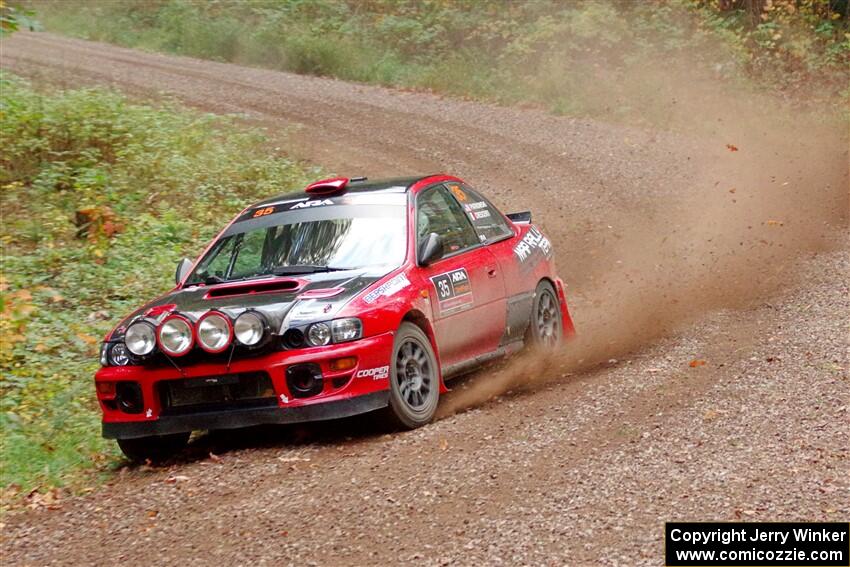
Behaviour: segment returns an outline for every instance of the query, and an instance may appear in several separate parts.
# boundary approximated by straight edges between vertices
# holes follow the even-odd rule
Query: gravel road
[[[507,108],[220,63],[146,53],[46,34],[20,33],[2,43],[0,66],[23,76],[65,86],[108,84],[141,99],[170,97],[211,112],[234,113],[268,128],[288,152],[340,174],[376,176],[447,171],[463,176],[508,210],[530,209],[555,242],[581,339],[536,376],[534,365],[484,372],[457,385],[444,402],[443,418],[418,431],[387,435],[365,418],[197,439],[185,459],[168,467],[124,469],[95,493],[65,500],[60,508],[8,515],[2,534],[3,563],[8,565],[101,564],[141,560],[148,564],[297,565],[661,565],[665,520],[850,520],[850,394],[848,335],[850,257],[847,236],[847,133],[831,138],[813,125],[811,134],[772,123],[752,129],[743,117],[726,117],[728,132],[699,137],[547,115],[536,110]]]

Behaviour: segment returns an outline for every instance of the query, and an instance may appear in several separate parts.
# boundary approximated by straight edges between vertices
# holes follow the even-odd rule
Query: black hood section
[[[171,312],[179,312],[194,321],[209,310],[219,310],[234,319],[245,310],[252,309],[263,313],[268,321],[273,334],[279,334],[285,321],[289,324],[310,321],[331,319],[354,297],[383,276],[358,270],[340,271],[292,276],[263,278],[213,285],[203,285],[191,286],[168,293],[141,308],[122,321],[112,333],[110,340],[122,339],[128,325],[140,317],[158,317]]]

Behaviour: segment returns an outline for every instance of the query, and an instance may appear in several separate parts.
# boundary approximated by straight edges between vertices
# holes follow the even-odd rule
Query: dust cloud
[[[525,353],[500,368],[479,373],[463,388],[450,393],[440,407],[443,417],[481,403],[509,390],[526,389],[590,371],[609,360],[623,357],[694,322],[710,312],[722,309],[745,309],[791,285],[800,284],[795,274],[805,257],[846,243],[848,212],[848,158],[847,123],[833,115],[792,107],[765,94],[729,91],[729,86],[663,74],[663,69],[679,69],[683,67],[662,62],[646,76],[665,78],[665,90],[675,90],[676,113],[665,125],[688,131],[689,121],[711,126],[692,128],[692,134],[706,150],[697,157],[697,174],[675,199],[652,204],[648,212],[602,211],[597,222],[610,213],[621,230],[621,239],[590,243],[599,249],[592,257],[575,252],[574,232],[550,226],[544,226],[556,246],[558,268],[581,266],[581,293],[568,298],[578,335],[553,354]],[[636,89],[646,93],[646,83]]]

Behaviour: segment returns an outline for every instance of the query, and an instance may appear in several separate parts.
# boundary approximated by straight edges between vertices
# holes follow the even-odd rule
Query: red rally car
[[[434,416],[445,381],[531,343],[551,347],[574,332],[561,281],[554,272],[552,243],[531,222],[530,212],[505,215],[456,176],[436,175],[425,177],[371,181],[364,178],[334,178],[313,183],[303,191],[262,201],[245,209],[214,240],[195,263],[185,258],[177,266],[175,288],[131,314],[107,336],[101,350],[102,367],[95,376],[97,396],[103,412],[103,436],[114,439],[131,460],[163,459],[183,448],[193,430],[226,429],[262,424],[322,420],[382,410],[399,426],[413,428],[428,423]]]

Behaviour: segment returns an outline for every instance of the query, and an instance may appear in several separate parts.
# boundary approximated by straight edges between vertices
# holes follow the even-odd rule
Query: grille
[[[270,378],[266,372],[247,373],[163,381],[157,385],[164,415],[176,415],[190,413],[277,405],[275,392]]]

